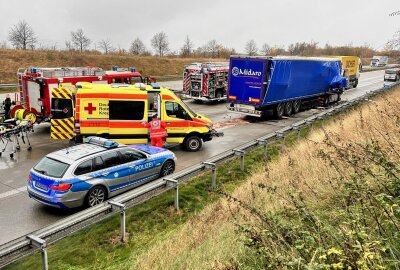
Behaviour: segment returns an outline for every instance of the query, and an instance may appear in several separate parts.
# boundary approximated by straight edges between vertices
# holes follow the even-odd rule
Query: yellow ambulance
[[[71,85],[63,85],[52,89],[52,104],[51,137],[55,139],[74,139],[79,142],[83,137],[96,135],[112,139],[124,144],[137,144],[148,143],[149,139],[148,130],[143,123],[149,121],[153,115],[157,113],[160,119],[166,123],[168,136],[165,141],[170,144],[182,144],[187,151],[197,151],[202,147],[202,143],[223,135],[212,128],[213,124],[211,120],[194,112],[171,91],[156,84],[147,85],[140,83],[134,85],[120,84],[96,84],[83,82],[77,83],[75,87]]]

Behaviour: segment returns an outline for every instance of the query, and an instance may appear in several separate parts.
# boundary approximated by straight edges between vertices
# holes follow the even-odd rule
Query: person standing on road
[[[4,105],[5,116],[5,120],[9,119],[10,117],[10,109],[12,104],[9,94],[8,95],[7,93],[6,98],[3,103]]]
[[[150,128],[150,134],[151,144],[152,146],[156,146],[162,148],[163,146],[163,138],[167,137],[168,133],[167,135],[166,128],[167,126],[165,122],[158,119],[158,115],[154,114],[151,121],[147,123],[144,123],[145,127]]]

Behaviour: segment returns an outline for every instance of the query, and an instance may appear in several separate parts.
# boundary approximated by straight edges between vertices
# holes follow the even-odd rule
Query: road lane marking
[[[19,193],[25,193],[27,192],[27,188],[28,187],[24,186],[22,187],[5,192],[1,193],[0,194],[0,199],[2,199],[15,195]]]

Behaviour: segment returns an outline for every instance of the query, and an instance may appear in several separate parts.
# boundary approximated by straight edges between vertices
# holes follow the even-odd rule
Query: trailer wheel
[[[202,145],[202,139],[199,137],[195,135],[194,135],[187,137],[184,142],[184,145],[186,150],[191,152],[195,152],[201,149]]]
[[[284,115],[286,116],[290,116],[292,114],[293,108],[293,102],[291,101],[287,102],[286,101],[284,108]]]
[[[293,103],[293,108],[292,112],[293,114],[297,114],[300,110],[301,106],[301,100],[295,100]]]
[[[358,84],[358,78],[356,78],[353,84],[353,88],[356,88]]]
[[[278,103],[274,109],[274,115],[277,119],[281,119],[284,113],[285,107],[285,103]]]

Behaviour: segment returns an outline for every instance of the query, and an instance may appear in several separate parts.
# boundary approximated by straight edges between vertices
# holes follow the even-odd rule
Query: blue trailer
[[[277,118],[282,118],[283,115],[289,115],[299,112],[302,102],[313,100],[320,100],[322,104],[326,106],[332,103],[338,102],[342,93],[346,86],[346,79],[341,76],[341,63],[340,59],[331,58],[295,57],[263,57],[231,56],[230,61],[230,65],[228,89],[228,94],[229,110],[243,114],[260,117],[268,110],[272,109]]]

